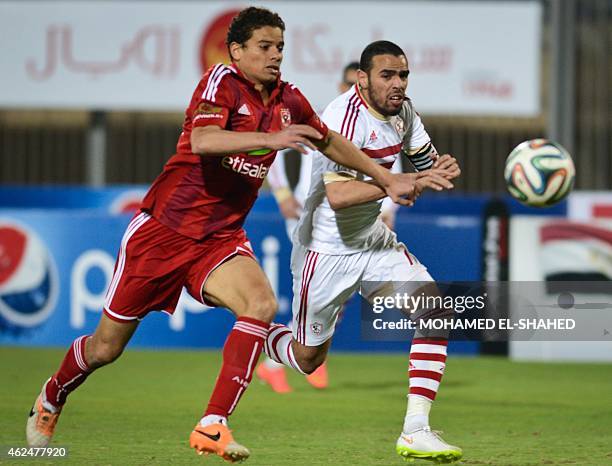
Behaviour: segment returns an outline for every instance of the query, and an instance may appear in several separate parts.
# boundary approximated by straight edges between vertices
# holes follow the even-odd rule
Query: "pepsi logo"
[[[45,321],[55,308],[57,300],[59,287],[59,280],[56,266],[47,248],[38,236],[32,231],[11,221],[0,221],[0,328],[6,324],[21,327],[34,327]]]

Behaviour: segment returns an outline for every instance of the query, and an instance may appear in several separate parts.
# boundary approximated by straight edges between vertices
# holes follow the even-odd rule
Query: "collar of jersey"
[[[361,91],[358,84],[356,82],[355,86],[355,90],[359,98],[370,114],[380,121],[388,121],[391,119],[388,117],[386,117],[375,110],[368,105],[364,97],[362,96]]]
[[[235,75],[255,91],[259,93],[259,91],[255,88],[255,84],[246,78],[244,74],[233,64],[228,65],[228,67]],[[280,72],[275,85],[275,86],[270,94],[271,99],[280,89],[282,82],[280,78]]]

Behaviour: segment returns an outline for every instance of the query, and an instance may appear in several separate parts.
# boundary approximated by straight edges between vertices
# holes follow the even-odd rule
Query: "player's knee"
[[[276,299],[273,295],[267,295],[265,296],[255,297],[251,299],[247,306],[246,316],[251,317],[266,322],[271,322],[274,318],[278,309],[278,303]]]
[[[90,368],[97,368],[114,362],[123,352],[123,346],[115,343],[114,342],[98,341],[92,339],[91,346],[87,352],[88,360],[87,362]]]

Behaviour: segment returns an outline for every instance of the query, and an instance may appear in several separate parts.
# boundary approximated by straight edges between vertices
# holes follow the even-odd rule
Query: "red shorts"
[[[212,271],[227,260],[236,255],[243,255],[255,258],[250,244],[243,229],[230,235],[224,234],[215,234],[203,241],[198,241],[180,234],[162,224],[148,214],[141,212],[134,217],[128,226],[122,240],[112,279],[105,298],[104,313],[114,321],[125,322],[143,318],[149,312],[162,310],[169,313],[173,313],[184,285],[193,297],[204,304],[211,305],[202,294],[203,285]]]

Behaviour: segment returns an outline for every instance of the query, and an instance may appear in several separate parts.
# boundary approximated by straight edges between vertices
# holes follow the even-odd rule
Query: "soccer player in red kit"
[[[227,307],[238,317],[224,345],[222,366],[204,415],[190,434],[190,445],[200,453],[214,453],[232,462],[249,457],[249,450],[234,440],[227,426],[227,418],[235,409],[251,378],[278,305],[267,278],[258,264],[242,226],[277,151],[286,147],[304,151],[303,145],[319,150],[337,163],[370,175],[397,202],[410,205],[415,194],[415,179],[392,174],[374,162],[338,133],[328,130],[296,87],[280,80],[284,24],[278,15],[267,10],[252,7],[244,10],[235,17],[228,31],[227,43],[232,65],[217,65],[208,70],[196,88],[186,114],[176,153],[153,184],[142,203],[141,210],[130,223],[124,235],[99,324],[93,335],[79,337],[73,343],[57,372],[46,381],[31,411],[26,430],[29,446],[46,446],[51,439],[59,415],[69,393],[76,389],[94,370],[118,358],[142,319],[150,311],[163,309],[173,312],[183,285],[197,299],[206,304]],[[419,175],[421,184],[436,183],[430,175]]]

